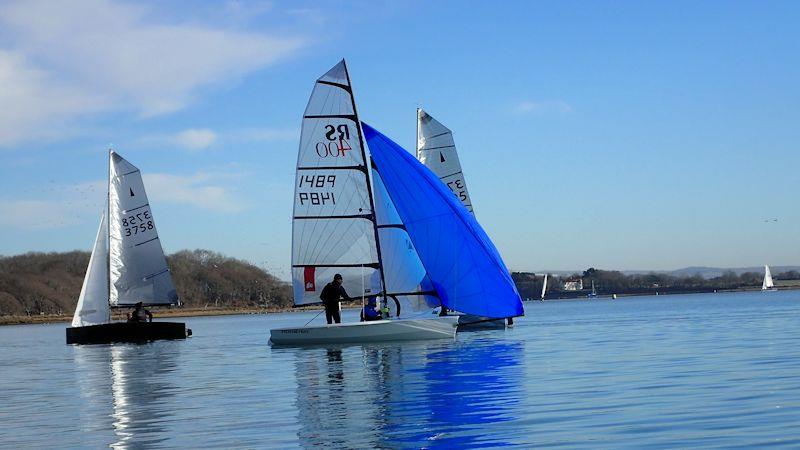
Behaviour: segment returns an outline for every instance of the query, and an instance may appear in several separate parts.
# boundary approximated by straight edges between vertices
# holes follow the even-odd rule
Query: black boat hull
[[[184,339],[191,334],[191,330],[187,330],[184,323],[168,322],[141,322],[135,323],[119,322],[105,324],[77,327],[70,327],[66,329],[66,344],[103,344],[119,342],[141,343],[156,340],[168,339],[166,340]]]

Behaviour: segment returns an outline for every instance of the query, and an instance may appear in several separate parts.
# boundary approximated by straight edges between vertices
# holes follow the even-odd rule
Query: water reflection
[[[78,373],[78,386],[80,390],[82,426],[97,430],[113,430],[113,436],[109,436],[111,448],[134,449],[157,447],[166,440],[171,399],[174,395],[175,388],[170,381],[170,375],[176,368],[177,346],[154,343],[145,345],[118,344],[106,346],[75,346],[74,352]],[[95,407],[100,407],[101,414]]]
[[[375,346],[336,347],[296,350],[298,438],[304,448],[326,446],[360,448],[389,447],[429,447],[499,446],[513,444],[506,437],[505,429],[518,411],[524,376],[523,358],[524,341],[512,342],[494,339],[472,341],[468,346],[436,343],[411,343]]]

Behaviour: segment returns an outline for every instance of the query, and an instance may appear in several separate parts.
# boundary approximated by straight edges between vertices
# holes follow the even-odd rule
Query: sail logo
[[[308,267],[304,267],[304,284],[306,292],[315,292],[315,267],[311,267],[307,266]]]
[[[350,135],[348,124],[341,124],[337,126],[331,125],[325,125],[325,137],[328,142],[318,142],[315,149],[317,154],[320,158],[337,157],[347,157],[346,151],[353,150],[349,143]]]

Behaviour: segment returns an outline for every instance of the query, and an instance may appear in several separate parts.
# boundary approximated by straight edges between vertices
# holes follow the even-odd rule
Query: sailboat
[[[597,296],[597,292],[595,286],[594,280],[591,281],[592,288],[591,292],[586,296],[589,298],[596,298]]]
[[[439,303],[433,286],[377,172],[365,143],[346,64],[344,59],[317,80],[304,114],[297,164],[293,216],[292,271],[295,306],[319,304],[322,288],[337,274],[343,275],[343,285],[352,297],[366,302],[370,297],[381,297],[381,309],[389,308],[394,318],[375,321],[275,329],[270,332],[271,343],[282,345],[341,343],[446,338],[454,339],[458,317],[433,318],[429,315],[405,318],[430,309]]]
[[[777,289],[774,285],[773,278],[772,280],[771,272],[768,266],[769,265],[765,265],[765,272],[763,281],[762,286],[762,291],[777,291]]]
[[[428,113],[421,108],[417,108],[417,127],[416,156],[418,160],[435,174],[441,181],[449,189],[468,211],[474,215],[474,210],[458,155],[452,131]],[[505,328],[506,324],[506,319],[492,319],[468,314],[458,311],[452,311],[447,313],[461,316],[459,324],[459,331]],[[513,323],[509,319],[509,324]]]
[[[547,286],[548,278],[548,274],[545,274],[543,280],[542,288],[541,293],[540,300],[544,302],[546,290]]]
[[[142,342],[160,339],[185,339],[188,333],[184,323],[168,322],[111,322],[110,309],[132,307],[141,302],[143,306],[179,305],[179,300],[164,255],[139,169],[112,150],[109,154],[109,172],[107,213],[102,213],[99,227],[71,326],[66,329],[66,344],[96,344],[116,342]]]

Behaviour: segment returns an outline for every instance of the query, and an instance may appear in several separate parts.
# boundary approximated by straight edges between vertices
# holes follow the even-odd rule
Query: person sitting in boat
[[[364,307],[361,312],[361,321],[370,321],[381,320],[381,314],[377,311],[376,297],[371,297],[367,299],[367,303]]]
[[[320,299],[321,299],[325,308],[327,324],[332,324],[333,320],[337,324],[341,322],[339,303],[340,299],[350,300],[350,298],[346,292],[342,285],[342,275],[338,274],[335,274],[332,282],[328,283],[323,289],[320,295]]]
[[[153,317],[152,313],[148,310],[144,309],[142,302],[137,302],[135,306],[134,310],[128,314],[127,322],[152,322]]]

